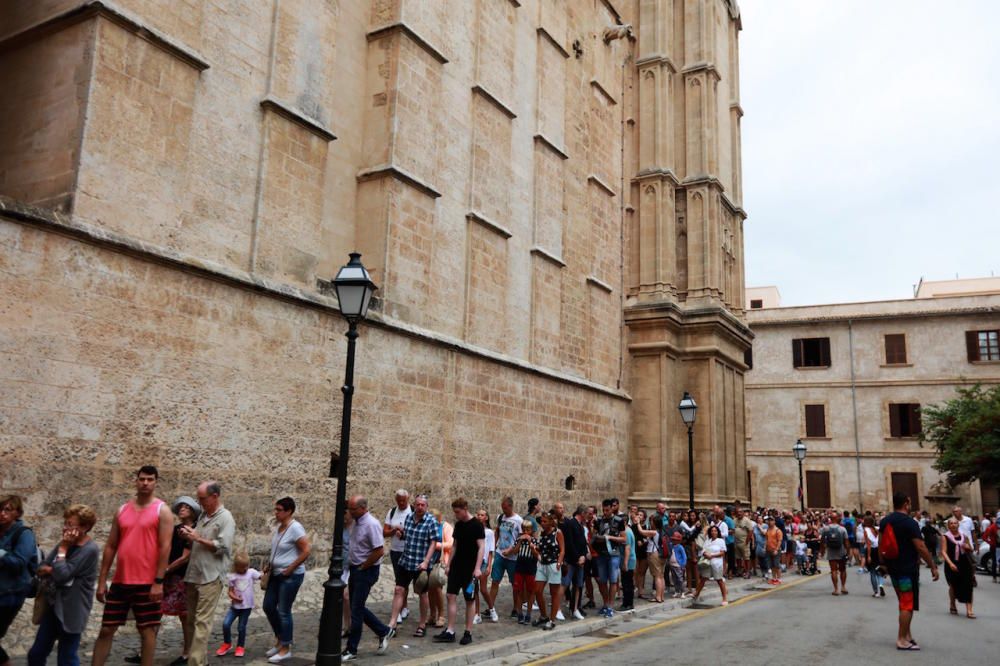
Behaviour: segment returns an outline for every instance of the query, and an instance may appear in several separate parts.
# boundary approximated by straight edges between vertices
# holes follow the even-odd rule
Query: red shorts
[[[535,574],[524,573],[516,572],[514,576],[513,589],[514,593],[532,593],[535,588]]]
[[[125,624],[130,609],[134,616],[137,628],[160,626],[162,611],[160,601],[152,602],[149,597],[151,585],[135,585],[112,583],[107,594],[102,621],[102,626],[120,626]]]

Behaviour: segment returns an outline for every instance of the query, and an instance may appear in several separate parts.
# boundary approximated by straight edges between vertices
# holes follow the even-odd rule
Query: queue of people
[[[605,618],[634,608],[635,598],[663,603],[669,595],[698,602],[707,583],[713,582],[728,605],[727,578],[760,576],[774,586],[797,565],[799,575],[820,574],[819,559],[826,560],[835,596],[847,595],[848,568],[856,565],[869,575],[873,598],[885,598],[885,581],[890,579],[900,604],[899,650],[919,650],[910,630],[913,612],[919,609],[919,560],[923,560],[936,580],[938,562],[944,562],[952,615],[964,604],[965,617],[976,618],[972,607],[977,537],[996,549],[996,519],[975,523],[956,506],[942,534],[928,517],[910,513],[908,497],[895,496],[893,513],[818,511],[793,512],[741,506],[715,507],[710,511],[671,511],[661,501],[650,514],[634,504],[623,512],[616,497],[575,508],[570,515],[559,501],[545,511],[537,498],[529,499],[524,517],[515,512],[513,498],[505,497],[493,522],[485,506],[474,510],[463,497],[452,501],[448,518],[428,505],[428,497],[399,490],[383,522],[373,516],[363,495],[349,498],[345,534],[344,661],[356,660],[365,625],[374,633],[382,655],[410,615],[409,593],[417,596],[418,619],[411,636],[422,639],[433,629],[434,642],[470,644],[474,624],[501,621],[496,602],[505,576],[514,594],[509,616],[519,624],[549,630],[567,619],[583,620],[592,609]],[[103,606],[100,632],[94,645],[93,665],[105,664],[117,629],[133,617],[141,639],[140,654],[126,660],[151,666],[162,615],[178,616],[183,630],[182,650],[170,666],[205,664],[217,603],[224,591],[230,604],[222,623],[223,640],[213,655],[245,657],[247,629],[258,585],[263,593],[262,607],[275,641],[265,655],[271,664],[291,659],[294,639],[293,608],[312,549],[304,527],[295,518],[296,504],[290,496],[276,500],[269,556],[262,570],[252,568],[248,554],[234,552],[235,520],[221,502],[221,484],[210,479],[197,486],[196,497],[182,496],[169,505],[155,495],[158,470],[146,465],[135,473],[135,496],[116,511],[103,552],[89,536],[98,519],[92,508],[77,504],[65,509],[62,538],[55,548],[39,556],[34,534],[22,521],[24,506],[19,496],[0,497],[0,640],[29,595],[35,595],[34,618],[38,634],[28,654],[29,666],[42,666],[55,648],[59,666],[79,663],[77,652],[95,597]],[[384,621],[366,606],[378,578],[387,547],[395,585],[389,617]],[[459,594],[466,601],[461,639],[456,625]],[[0,647],[0,666],[10,662]]]

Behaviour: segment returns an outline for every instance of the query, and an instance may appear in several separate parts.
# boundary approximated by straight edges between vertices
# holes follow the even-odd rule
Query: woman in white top
[[[485,544],[484,555],[479,582],[479,590],[486,603],[488,609],[491,602],[489,592],[489,578],[492,566],[495,549],[495,534],[490,525],[489,514],[485,508],[480,508],[476,514],[476,519],[483,524],[485,532]],[[480,610],[479,597],[476,601],[476,613],[473,620],[473,624],[480,624],[483,620]],[[498,620],[491,617],[492,622]],[[494,609],[493,616],[497,615]]]
[[[725,540],[721,536],[718,526],[709,526],[704,543],[700,562],[705,560],[709,563],[710,578],[718,583],[723,598],[722,606],[728,605],[728,597],[723,570],[723,565],[727,552]],[[698,601],[706,580],[705,576],[701,576],[698,582],[696,593],[693,598],[694,603]]]
[[[430,576],[428,588],[428,596],[430,612],[430,619],[436,628],[444,628],[447,610],[443,592],[443,587],[445,580],[444,570],[450,560],[452,548],[454,544],[453,531],[453,525],[443,520],[441,512],[433,508],[431,512],[439,524],[439,539],[436,543],[436,552],[432,560],[432,572]],[[440,573],[434,570],[440,568]]]
[[[872,516],[865,516],[862,522],[862,539],[860,540],[862,556],[867,566],[873,591],[873,597],[885,597],[885,592],[882,579],[878,572],[879,563],[878,554],[878,530]]]
[[[285,497],[275,501],[274,510],[276,528],[272,538],[268,568],[270,573],[263,603],[263,609],[275,636],[275,645],[265,653],[270,663],[278,663],[291,658],[290,648],[293,638],[292,606],[304,578],[305,569],[304,562],[309,557],[311,546],[303,526],[293,518],[295,503],[291,497]]]

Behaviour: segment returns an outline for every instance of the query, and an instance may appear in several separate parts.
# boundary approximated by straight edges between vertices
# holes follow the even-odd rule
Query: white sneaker
[[[482,618],[480,614],[476,614],[473,618],[473,625],[477,625],[482,623]]]
[[[267,659],[269,663],[280,663],[287,660],[292,658],[292,654],[290,650],[284,654],[276,653]]]
[[[558,610],[555,616],[555,620],[560,621],[565,621],[565,617],[561,609],[559,610]]]
[[[399,617],[399,621],[404,621],[409,617],[410,613],[408,607],[404,607],[401,611]]]
[[[537,602],[533,602],[532,607],[532,611],[536,611],[540,610],[538,605]]]
[[[577,620],[584,620],[585,616],[581,614],[579,610],[578,609],[573,611],[573,618]]]
[[[265,656],[269,658],[275,655],[279,652],[279,648],[277,647],[272,647],[265,652]]]
[[[496,623],[499,621],[499,618],[495,608],[491,608],[490,610],[489,608],[489,618],[491,622]]]

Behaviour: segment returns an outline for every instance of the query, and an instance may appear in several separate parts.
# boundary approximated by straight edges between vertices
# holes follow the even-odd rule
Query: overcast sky
[[[995,0],[740,0],[744,28],[740,39],[743,146],[747,286],[778,285],[783,306],[912,297],[912,287],[922,276],[927,280],[1000,275],[1000,2]]]

